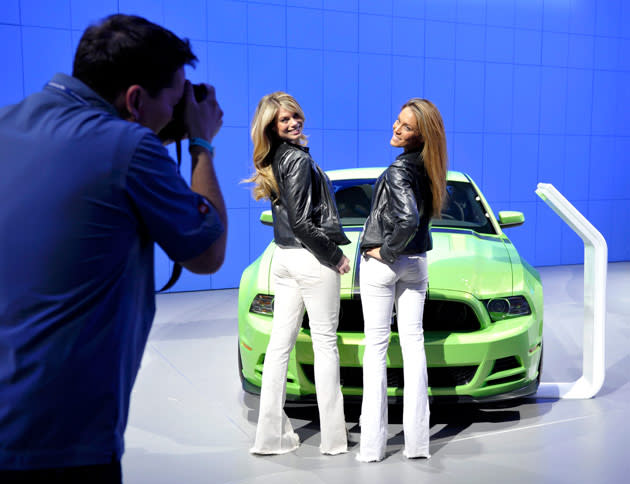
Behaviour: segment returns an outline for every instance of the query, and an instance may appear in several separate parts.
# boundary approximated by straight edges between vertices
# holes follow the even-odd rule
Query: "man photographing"
[[[205,100],[197,101],[183,68],[196,62],[188,41],[138,16],[114,15],[84,31],[75,55],[72,77],[59,73],[41,90],[17,104],[0,109],[0,162],[2,167],[0,217],[0,483],[21,482],[106,483],[122,482],[120,466],[131,391],[155,313],[153,248],[156,241],[168,256],[194,273],[213,273],[221,267],[225,254],[227,220],[224,202],[214,169],[212,141],[222,125],[222,113],[209,84]],[[184,104],[183,115],[192,161],[191,187],[182,179],[157,134],[168,124],[180,99]]]

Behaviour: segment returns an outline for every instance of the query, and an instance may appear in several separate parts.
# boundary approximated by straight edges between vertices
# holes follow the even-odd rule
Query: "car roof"
[[[371,179],[372,178],[378,178],[383,171],[388,167],[375,167],[353,168],[347,169],[327,170],[326,172],[331,180]],[[449,170],[447,174],[447,180],[454,181],[469,182],[469,179],[467,175],[461,172]]]

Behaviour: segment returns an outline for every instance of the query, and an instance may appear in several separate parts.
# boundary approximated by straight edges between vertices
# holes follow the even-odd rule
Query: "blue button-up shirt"
[[[155,134],[145,127],[122,120],[111,105],[78,80],[58,73],[48,86],[17,104],[0,109],[0,413],[0,469],[21,469],[106,463],[121,457],[131,391],[155,312],[153,261],[154,241],[174,260],[187,260],[200,254],[218,238],[224,229],[214,209],[208,211],[203,198],[190,190]]]

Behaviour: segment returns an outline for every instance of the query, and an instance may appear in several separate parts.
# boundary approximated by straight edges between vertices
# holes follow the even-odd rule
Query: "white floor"
[[[295,452],[281,456],[261,457],[249,455],[257,417],[258,398],[242,393],[237,372],[237,290],[158,295],[158,312],[132,398],[131,413],[126,434],[126,453],[122,461],[125,484],[196,483],[280,483],[303,484],[338,483],[513,483],[625,483],[630,470],[630,262],[608,264],[606,338],[606,379],[600,393],[591,400],[550,400],[534,399],[488,408],[469,406],[433,407],[431,419],[431,460],[410,460],[403,459],[400,408],[390,408],[390,438],[387,457],[382,463],[362,464],[355,461],[359,407],[350,405],[345,409],[352,443],[350,453],[333,457],[320,455],[316,411],[313,407],[287,409],[304,444]],[[545,293],[545,356],[543,382],[574,381],[582,374],[583,266],[540,267]]]

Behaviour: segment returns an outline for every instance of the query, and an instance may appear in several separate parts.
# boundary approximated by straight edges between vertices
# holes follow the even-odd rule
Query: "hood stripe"
[[[354,275],[352,289],[351,294],[352,292],[352,299],[360,299],[360,264],[362,255],[360,249],[359,245],[357,242],[356,257],[355,255]]]
[[[352,286],[351,291],[352,296],[350,297],[353,299],[360,299],[360,264],[361,258],[360,243],[360,237],[356,245],[356,251],[354,265],[354,274]],[[364,226],[356,226],[352,227],[343,227],[344,232],[363,232]]]

